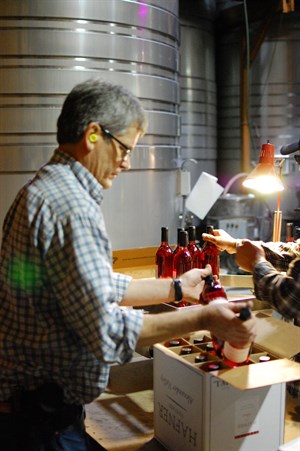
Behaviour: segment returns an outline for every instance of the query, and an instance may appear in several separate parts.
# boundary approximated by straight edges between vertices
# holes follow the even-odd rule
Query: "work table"
[[[154,438],[153,415],[153,390],[152,389],[121,395],[112,394],[108,392],[103,394],[99,399],[86,406],[87,415],[86,422],[87,431],[92,437],[109,451],[165,451],[165,448]],[[287,395],[284,444],[300,436],[300,409],[299,400],[295,400],[288,393]]]
[[[154,437],[153,412],[154,408],[153,397],[152,359],[136,354],[132,362],[121,367],[117,365],[112,367],[111,376],[111,385],[101,397],[90,404],[86,406],[86,423],[87,431],[92,437],[109,451],[164,451],[165,449]],[[155,268],[151,261],[153,249],[150,249],[146,257],[146,264],[139,264],[145,260],[139,258],[143,253],[132,258],[132,253],[122,253],[122,258],[117,258],[119,264],[114,265],[115,270],[137,278],[155,277]],[[284,444],[300,436],[300,401],[293,399],[287,392]],[[224,284],[240,288],[252,288],[251,276],[225,276],[223,280]],[[122,265],[129,255],[132,263],[127,266]],[[126,392],[126,383],[129,383],[130,387]],[[257,309],[261,304],[264,309],[264,304],[258,303]]]

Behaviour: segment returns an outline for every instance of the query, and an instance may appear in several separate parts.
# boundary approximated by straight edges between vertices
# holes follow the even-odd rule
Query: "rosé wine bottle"
[[[186,272],[192,269],[192,258],[188,249],[188,233],[185,231],[180,231],[179,238],[179,248],[177,252],[173,257],[173,278],[177,278]]]
[[[251,342],[242,348],[233,345],[226,341],[224,344],[223,350],[222,352],[224,360],[229,366],[234,367],[244,365],[249,363],[249,357],[251,350],[252,344]],[[251,310],[247,307],[243,307],[245,308],[241,308],[239,315],[240,320],[244,321],[248,320],[251,316]]]
[[[161,227],[161,243],[159,247],[156,252],[155,260],[156,266],[156,278],[165,278],[173,276],[173,252],[169,245],[168,240],[168,227]]]
[[[220,260],[218,248],[212,243],[207,241],[205,241],[202,248],[203,256],[203,267],[207,266],[206,265],[206,264],[210,264],[212,268],[212,274],[218,276],[219,274]],[[211,225],[207,225],[206,229],[206,233],[209,234],[213,234],[213,226]]]
[[[173,252],[173,278],[177,278],[186,272],[192,269],[192,258],[187,248],[188,244],[188,232],[180,230],[179,233],[179,244],[177,252],[174,254]],[[187,306],[187,302],[183,299],[178,303],[176,303],[176,307],[183,307]]]
[[[189,226],[188,229],[188,234],[189,240],[188,245],[188,249],[191,255],[192,259],[192,268],[200,268],[200,270],[203,266],[202,258],[203,256],[202,252],[198,245],[196,243],[196,227],[194,226]]]

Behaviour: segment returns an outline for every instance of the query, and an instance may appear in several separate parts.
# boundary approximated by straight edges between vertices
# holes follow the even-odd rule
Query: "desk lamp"
[[[259,162],[250,174],[246,178],[243,183],[243,186],[257,191],[266,194],[277,192],[278,193],[277,204],[277,209],[274,213],[273,224],[273,241],[280,241],[282,221],[281,200],[280,193],[284,188],[281,180],[282,170],[284,159],[275,158],[275,150],[274,146],[268,140],[267,143],[262,145],[259,158]],[[275,167],[275,161],[279,169],[279,176],[277,175]]]

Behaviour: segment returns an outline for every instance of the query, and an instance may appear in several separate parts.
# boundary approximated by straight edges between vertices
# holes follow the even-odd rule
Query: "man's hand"
[[[254,267],[258,262],[266,261],[265,254],[263,249],[259,242],[255,242],[248,240],[242,240],[240,244],[237,248],[236,261],[239,266],[245,270],[249,272],[253,273]]]
[[[194,303],[199,303],[199,298],[204,286],[204,280],[212,271],[210,265],[206,265],[205,269],[193,269],[181,275],[183,298],[187,301]]]
[[[232,254],[236,252],[236,248],[238,240],[237,240],[230,235],[225,231],[221,229],[216,229],[212,232],[214,233],[213,235],[205,233],[201,234],[204,241],[208,241],[212,243],[221,251],[225,251],[225,250],[230,254]]]
[[[250,305],[244,302],[228,302],[228,304],[208,305],[203,308],[202,312],[205,318],[204,323],[209,331],[214,335],[222,340],[227,341],[234,345],[242,347],[255,340],[256,333],[256,325],[257,319],[253,316],[249,319],[245,321],[240,320],[237,315],[242,307],[246,307]]]

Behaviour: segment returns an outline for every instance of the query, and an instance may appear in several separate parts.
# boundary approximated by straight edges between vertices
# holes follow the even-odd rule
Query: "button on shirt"
[[[33,389],[47,381],[55,381],[65,389],[65,402],[86,403],[96,398],[107,386],[110,363],[127,363],[132,356],[143,321],[143,311],[121,308],[119,304],[132,278],[112,272],[111,244],[107,235],[100,205],[103,197],[103,189],[91,173],[78,162],[64,153],[56,150],[50,162],[39,170],[34,179],[24,186],[17,196],[5,219],[1,255],[0,284],[0,321],[1,325],[0,346],[0,400],[7,400],[18,386]]]

